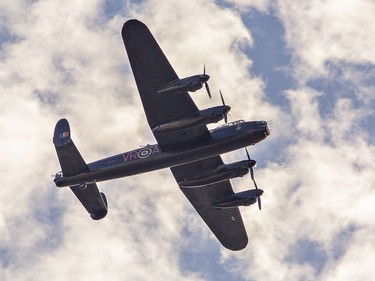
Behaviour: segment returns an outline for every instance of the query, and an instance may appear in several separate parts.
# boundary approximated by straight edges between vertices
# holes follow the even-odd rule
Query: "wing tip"
[[[234,251],[238,251],[242,250],[246,248],[248,244],[248,240],[247,236],[241,239],[228,241],[228,243],[224,242],[225,241],[220,241],[224,247],[230,250]]]
[[[124,25],[129,25],[143,23],[137,19],[133,18],[135,19],[130,19],[125,22]]]
[[[148,29],[146,25],[142,22],[136,19],[128,19],[123,25],[122,32],[122,36],[125,37],[125,36],[129,31],[130,30],[135,29],[144,28]]]

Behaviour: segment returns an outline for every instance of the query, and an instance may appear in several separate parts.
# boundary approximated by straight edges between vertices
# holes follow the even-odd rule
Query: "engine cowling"
[[[229,113],[230,107],[225,105],[226,106],[218,106],[199,111],[199,115],[184,118],[163,124],[157,126],[152,129],[153,133],[164,132],[173,132],[180,131],[195,127],[212,123],[216,123],[224,118],[225,114]]]
[[[206,74],[199,74],[197,75],[196,75],[172,81],[164,85],[160,88],[158,89],[157,93],[162,94],[160,93],[180,92],[184,92],[188,91],[190,92],[194,92],[202,88],[204,83],[206,83],[210,77]]]
[[[240,192],[219,200],[213,203],[212,206],[217,209],[226,209],[233,208],[241,206],[249,206],[255,203],[259,197],[263,194],[263,190],[259,189],[252,189],[246,191]]]
[[[198,173],[195,173],[180,180],[178,183],[180,187],[189,188],[194,188],[208,185],[217,183],[223,181],[238,177],[241,177],[249,173],[249,168],[255,165],[255,160],[244,160],[246,161],[241,161],[228,164],[224,164],[214,169],[210,169],[202,171]]]

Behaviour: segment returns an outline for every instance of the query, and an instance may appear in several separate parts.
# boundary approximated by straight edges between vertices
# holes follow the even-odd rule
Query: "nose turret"
[[[266,138],[266,137],[270,135],[271,131],[266,121],[253,121],[255,122],[250,122],[252,123],[251,128],[251,134],[253,141],[254,144],[259,142]]]
[[[266,127],[265,125],[267,137],[268,136],[271,134],[271,130],[267,123],[266,121]]]

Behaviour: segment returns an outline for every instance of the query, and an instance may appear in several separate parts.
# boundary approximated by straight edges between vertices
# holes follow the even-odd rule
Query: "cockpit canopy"
[[[242,120],[238,120],[230,122],[227,123],[219,126],[211,130],[211,132],[225,128],[233,126],[236,126],[240,124],[245,123],[245,121],[241,119]]]

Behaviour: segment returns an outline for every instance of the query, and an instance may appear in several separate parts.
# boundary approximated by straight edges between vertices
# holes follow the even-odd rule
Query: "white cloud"
[[[296,280],[300,279],[313,280],[327,280],[332,272],[341,272],[339,280],[349,280],[363,278],[370,279],[374,277],[368,265],[372,259],[370,254],[371,244],[374,228],[373,218],[375,210],[371,205],[374,197],[374,182],[372,174],[375,168],[372,160],[375,149],[359,139],[345,141],[341,139],[339,144],[331,146],[316,138],[305,138],[311,136],[298,128],[290,132],[297,137],[296,143],[288,148],[288,160],[281,165],[271,164],[264,170],[257,171],[258,184],[265,190],[262,213],[258,214],[256,208],[243,210],[244,217],[251,239],[249,247],[238,257],[243,263],[244,274],[250,276],[256,280]],[[356,272],[354,268],[346,269],[353,259],[351,257],[352,253],[366,248],[360,260],[366,260],[363,270]],[[341,273],[351,271],[346,275]]]
[[[248,10],[255,9],[262,12],[268,12],[271,5],[270,4],[271,1],[267,0],[266,1],[258,0],[227,0],[223,2],[234,5],[234,7],[239,9],[240,11],[247,12]]]
[[[358,64],[375,63],[375,56],[371,48],[375,44],[373,36],[368,36],[375,31],[375,26],[372,20],[373,14],[375,10],[375,6],[373,2],[368,0],[352,1],[341,1],[337,0],[323,1],[298,1],[278,0],[275,8],[285,28],[285,37],[288,47],[292,49],[293,56],[296,63],[295,76],[303,81],[323,75],[327,75],[327,70],[326,63],[331,62],[335,63],[341,61],[349,63]]]
[[[301,86],[284,92],[290,107],[289,111],[266,102],[263,81],[248,72],[252,63],[243,50],[255,42],[241,20],[239,11],[255,8],[267,14],[269,3],[252,2],[248,6],[235,1],[242,9],[235,11],[216,6],[214,2],[197,0],[183,3],[176,1],[147,1],[140,3],[126,3],[126,17],[120,13],[106,19],[102,9],[104,2],[96,1],[90,4],[43,1],[16,1],[0,4],[1,27],[14,37],[1,44],[0,77],[0,109],[2,190],[0,200],[0,280],[24,280],[30,278],[41,280],[74,280],[130,279],[203,280],[215,275],[218,266],[225,268],[228,276],[245,279],[264,280],[332,280],[375,279],[371,271],[373,246],[374,214],[373,146],[370,141],[371,136],[360,123],[371,115],[371,73],[364,78],[362,69],[350,66],[366,63],[373,64],[372,43],[370,14],[373,8],[370,2],[295,2],[280,1],[273,7],[284,24],[287,42],[294,58],[295,77]],[[256,172],[258,183],[265,190],[262,213],[254,207],[241,209],[250,239],[248,249],[234,254],[209,241],[215,240],[179,190],[170,172],[166,170],[100,184],[109,201],[109,213],[105,220],[94,223],[68,189],[56,189],[49,175],[59,169],[52,143],[53,126],[59,118],[67,117],[70,121],[75,142],[88,162],[153,141],[128,63],[120,32],[123,22],[129,17],[136,17],[147,24],[181,77],[200,72],[205,64],[210,77],[211,90],[216,93],[221,87],[227,101],[233,108],[233,118],[274,120],[273,134],[265,142],[253,147],[260,164]],[[337,96],[329,113],[321,115],[322,99],[328,93],[305,85],[317,77],[334,78],[326,64],[331,61],[341,70],[340,61],[348,63],[340,79],[357,89],[355,96],[364,103],[364,109],[357,107],[351,96]],[[198,267],[184,270],[184,252],[191,251],[198,256],[211,251],[213,260],[218,259],[219,248],[222,262],[213,268]],[[201,109],[220,102],[217,94],[210,102],[202,91],[192,95]],[[237,190],[249,188],[250,180],[245,178],[235,182]],[[271,152],[282,145],[281,154]]]

